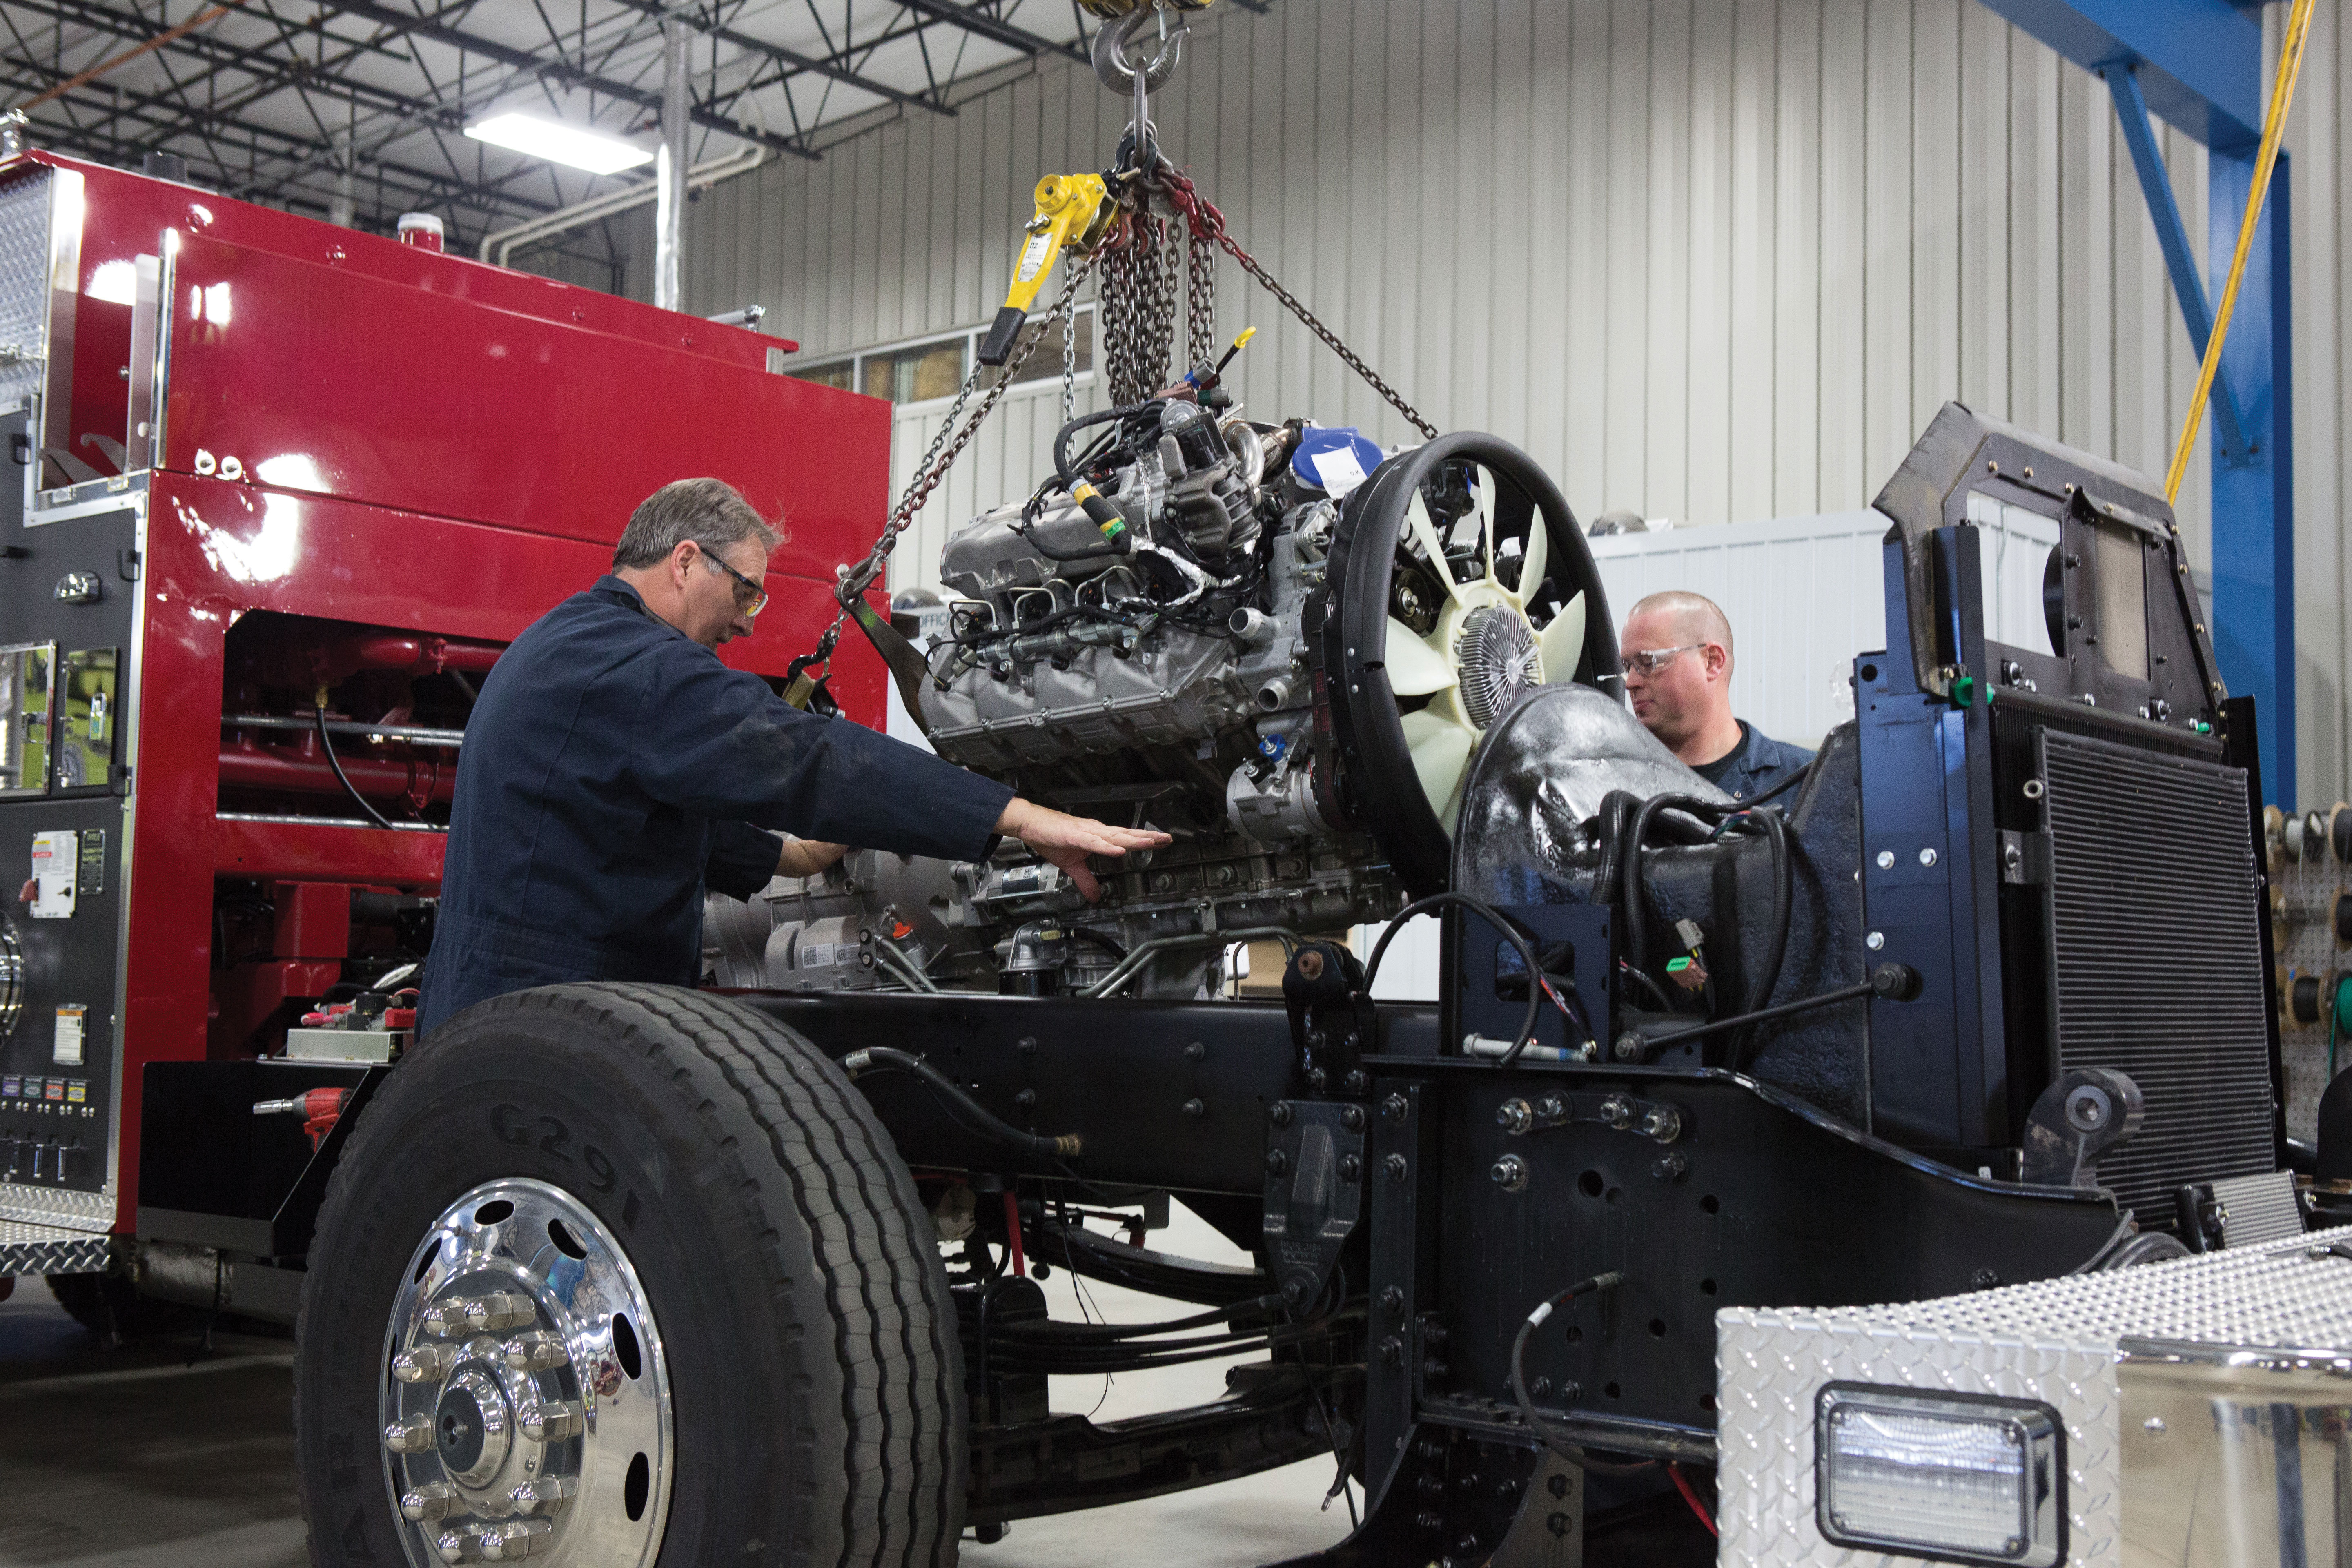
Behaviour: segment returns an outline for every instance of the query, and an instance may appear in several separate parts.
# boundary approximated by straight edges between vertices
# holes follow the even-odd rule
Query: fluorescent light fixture
[[[1816,1523],[1826,1541],[1852,1549],[1976,1563],[2051,1568],[2064,1560],[2063,1438],[2054,1411],[2037,1402],[1835,1384],[1822,1389],[1816,1408]]]
[[[465,128],[466,136],[603,176],[651,163],[655,154],[615,137],[524,113],[512,111],[494,115]]]

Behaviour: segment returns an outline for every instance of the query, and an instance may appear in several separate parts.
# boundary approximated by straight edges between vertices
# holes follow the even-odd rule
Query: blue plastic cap
[[[1291,458],[1291,470],[1302,484],[1320,489],[1336,498],[1344,496],[1365,480],[1384,458],[1380,447],[1352,426],[1308,427]]]

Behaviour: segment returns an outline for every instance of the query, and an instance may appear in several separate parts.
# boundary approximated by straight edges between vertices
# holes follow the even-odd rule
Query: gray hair
[[[674,481],[657,489],[636,508],[617,543],[613,561],[614,570],[646,568],[667,558],[679,544],[691,539],[708,553],[717,554],[748,538],[757,539],[764,549],[772,552],[787,536],[767,523],[737,489],[718,479],[706,477]]]

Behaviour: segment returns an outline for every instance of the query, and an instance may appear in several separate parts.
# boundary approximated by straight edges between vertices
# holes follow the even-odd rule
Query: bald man
[[[1734,640],[1727,617],[1718,606],[1700,595],[1678,591],[1653,595],[1637,603],[1624,623],[1621,644],[1626,689],[1636,716],[1680,761],[1737,799],[1753,799],[1810,763],[1813,753],[1772,740],[1733,714],[1729,694]]]

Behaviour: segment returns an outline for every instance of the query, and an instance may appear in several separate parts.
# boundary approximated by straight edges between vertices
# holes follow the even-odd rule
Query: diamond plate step
[[[0,1221],[0,1276],[84,1273],[102,1271],[108,1264],[110,1238],[105,1235],[26,1223]]]

